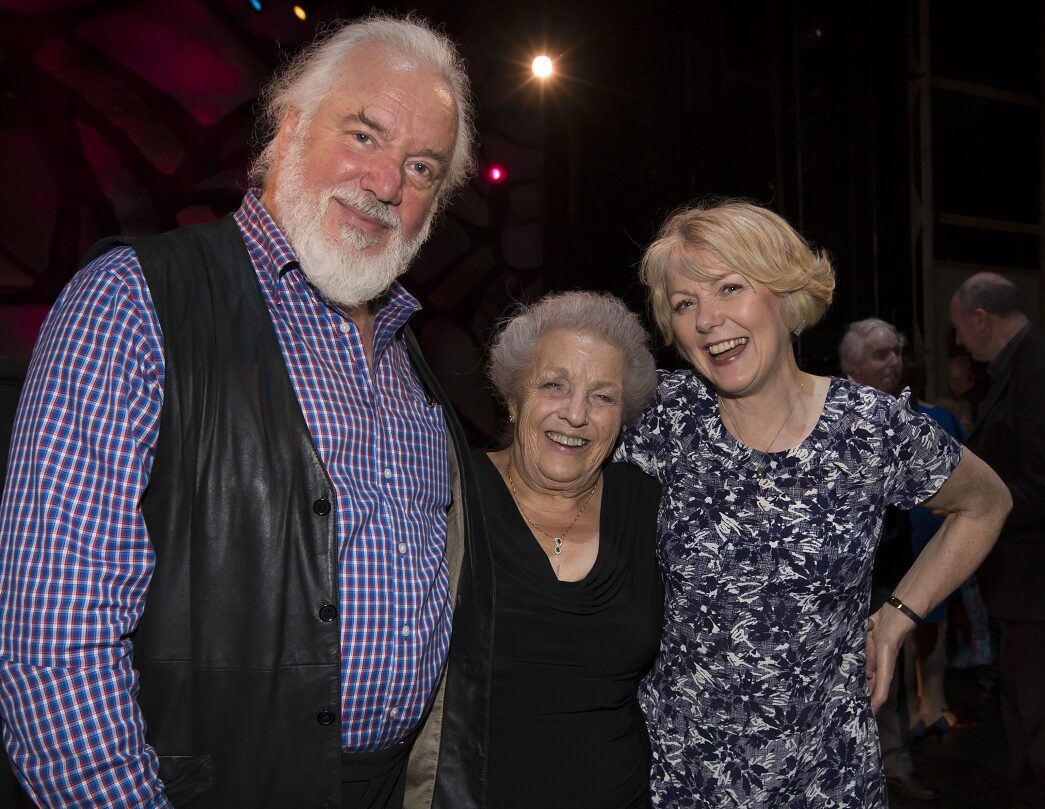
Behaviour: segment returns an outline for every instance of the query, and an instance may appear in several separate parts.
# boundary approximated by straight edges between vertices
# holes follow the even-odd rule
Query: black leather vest
[[[142,618],[133,636],[135,669],[140,673],[139,703],[147,725],[146,738],[157,752],[166,793],[174,806],[195,809],[335,809],[341,806],[340,662],[336,496],[301,413],[253,267],[233,217],[154,236],[110,239],[94,245],[86,261],[123,244],[135,249],[163,332],[165,363],[164,400],[150,482],[141,506],[157,559]],[[408,329],[406,343],[422,382],[445,411],[453,447],[458,555],[464,554],[445,706],[433,735],[440,764],[436,803],[458,807],[480,806],[484,782],[492,625],[490,563],[465,440],[448,401]]]
[[[163,334],[166,372],[159,436],[149,484],[141,506],[157,559],[143,615],[133,636],[134,664],[140,675],[139,703],[147,724],[146,740],[156,749],[167,796],[178,807],[340,807],[340,722],[339,647],[337,567],[336,498],[300,410],[243,239],[231,216],[218,222],[154,236],[104,242],[93,248],[97,254],[127,243],[137,252]]]

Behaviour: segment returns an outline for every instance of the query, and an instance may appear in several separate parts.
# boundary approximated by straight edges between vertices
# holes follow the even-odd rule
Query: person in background
[[[679,807],[885,806],[886,794],[873,712],[886,698],[898,649],[905,636],[975,568],[994,542],[1010,503],[1004,487],[986,465],[902,401],[851,381],[813,376],[797,366],[791,338],[820,320],[832,297],[835,277],[828,258],[816,252],[778,215],[747,202],[725,201],[681,209],[668,218],[643,256],[641,276],[650,293],[654,317],[667,344],[675,344],[694,369],[662,375],[655,399],[625,435],[618,455],[657,478],[664,488],[658,528],[658,552],[665,584],[665,624],[660,653],[639,691],[653,747],[653,805]],[[872,562],[887,505],[908,508],[923,501],[950,513],[946,523],[873,617],[874,660],[864,661]]]
[[[102,241],[62,292],[37,341],[15,427],[0,521],[0,699],[7,751],[31,799],[41,807],[320,807],[400,809],[407,791],[408,761],[427,770],[410,772],[410,804],[478,807],[485,763],[471,739],[486,724],[483,694],[455,679],[455,671],[484,672],[490,663],[483,619],[477,617],[488,560],[475,544],[471,463],[462,432],[406,325],[419,304],[397,281],[429,233],[435,216],[472,170],[472,105],[468,80],[452,42],[417,19],[376,15],[331,31],[288,65],[263,96],[270,137],[251,171],[259,187],[247,192],[239,209],[219,222],[156,236]],[[435,785],[436,730],[455,766]],[[441,690],[453,619],[460,649]]]
[[[923,782],[916,772],[911,754],[910,724],[901,704],[901,686],[906,686],[908,710],[917,707],[918,696],[913,662],[918,653],[914,636],[925,627],[919,626],[904,642],[904,666],[892,679],[887,698],[875,715],[879,736],[883,768],[889,788],[896,793],[920,800],[937,800],[940,792]],[[904,370],[902,355],[904,343],[902,335],[892,324],[877,318],[869,318],[849,324],[838,347],[841,371],[856,383],[869,386],[894,396],[898,395]],[[891,507],[885,514],[882,535],[874,559],[870,608],[873,613],[882,607],[912,563],[911,522],[906,513]],[[939,605],[925,620],[938,620],[944,608]]]
[[[988,363],[990,387],[967,442],[994,469],[1006,485],[1014,504],[997,544],[978,574],[987,608],[1000,626],[999,677],[1003,723],[1009,750],[1012,786],[1020,807],[1045,808],[1045,664],[1045,495],[1045,337],[1023,310],[1023,297],[1014,283],[995,273],[979,273],[968,278],[950,300],[950,315],[958,344],[966,349],[975,361]]]
[[[989,623],[977,580],[973,573],[945,603],[933,611],[935,620],[928,620],[913,633],[917,648],[917,701],[912,730],[914,737],[975,729],[976,722],[960,715],[958,711],[949,707],[944,685],[946,670],[956,663],[964,665],[988,665],[991,661],[991,643]],[[942,399],[930,404],[925,400],[926,378],[925,367],[918,357],[909,354],[904,361],[904,373],[899,386],[908,395],[911,406],[918,412],[934,420],[956,440],[964,444],[968,434],[957,412],[950,410]],[[929,509],[917,507],[909,511],[912,551],[916,557],[942,525],[943,518]],[[956,619],[962,638],[956,638],[953,649],[948,648],[948,634],[954,634],[951,618]]]
[[[957,406],[952,409],[963,421],[963,425],[968,422],[964,429],[968,433],[988,392],[989,382],[985,364],[976,361],[967,353],[962,351],[949,358],[948,367],[948,389]]]

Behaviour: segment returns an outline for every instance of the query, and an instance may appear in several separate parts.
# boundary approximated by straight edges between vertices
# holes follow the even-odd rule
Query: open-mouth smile
[[[707,346],[707,351],[713,356],[717,356],[730,350],[747,344],[749,338],[743,337],[738,338],[734,338],[715,343]]]
[[[589,443],[589,441],[580,437],[568,436],[558,432],[546,431],[546,436],[552,441],[563,446],[572,447],[581,447]]]

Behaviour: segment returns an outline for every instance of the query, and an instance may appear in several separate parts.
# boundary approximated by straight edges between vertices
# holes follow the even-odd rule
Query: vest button
[[[312,507],[315,513],[320,516],[325,516],[331,512],[331,504],[326,498],[320,498],[315,500]]]
[[[323,726],[328,726],[334,723],[335,719],[334,713],[328,709],[323,709],[318,713],[316,718],[318,723]]]
[[[338,617],[338,612],[336,608],[329,604],[325,604],[320,607],[318,614],[321,621],[326,622],[334,621]]]

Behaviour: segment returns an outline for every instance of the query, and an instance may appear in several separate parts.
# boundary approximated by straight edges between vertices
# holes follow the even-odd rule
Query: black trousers
[[[1002,716],[1009,753],[1013,791],[1021,806],[1036,809],[1045,809],[1045,621],[1022,621],[1000,620],[1000,681]]]
[[[406,781],[407,764],[416,734],[412,734],[407,740],[383,750],[355,753],[342,753],[342,809],[403,809]]]

